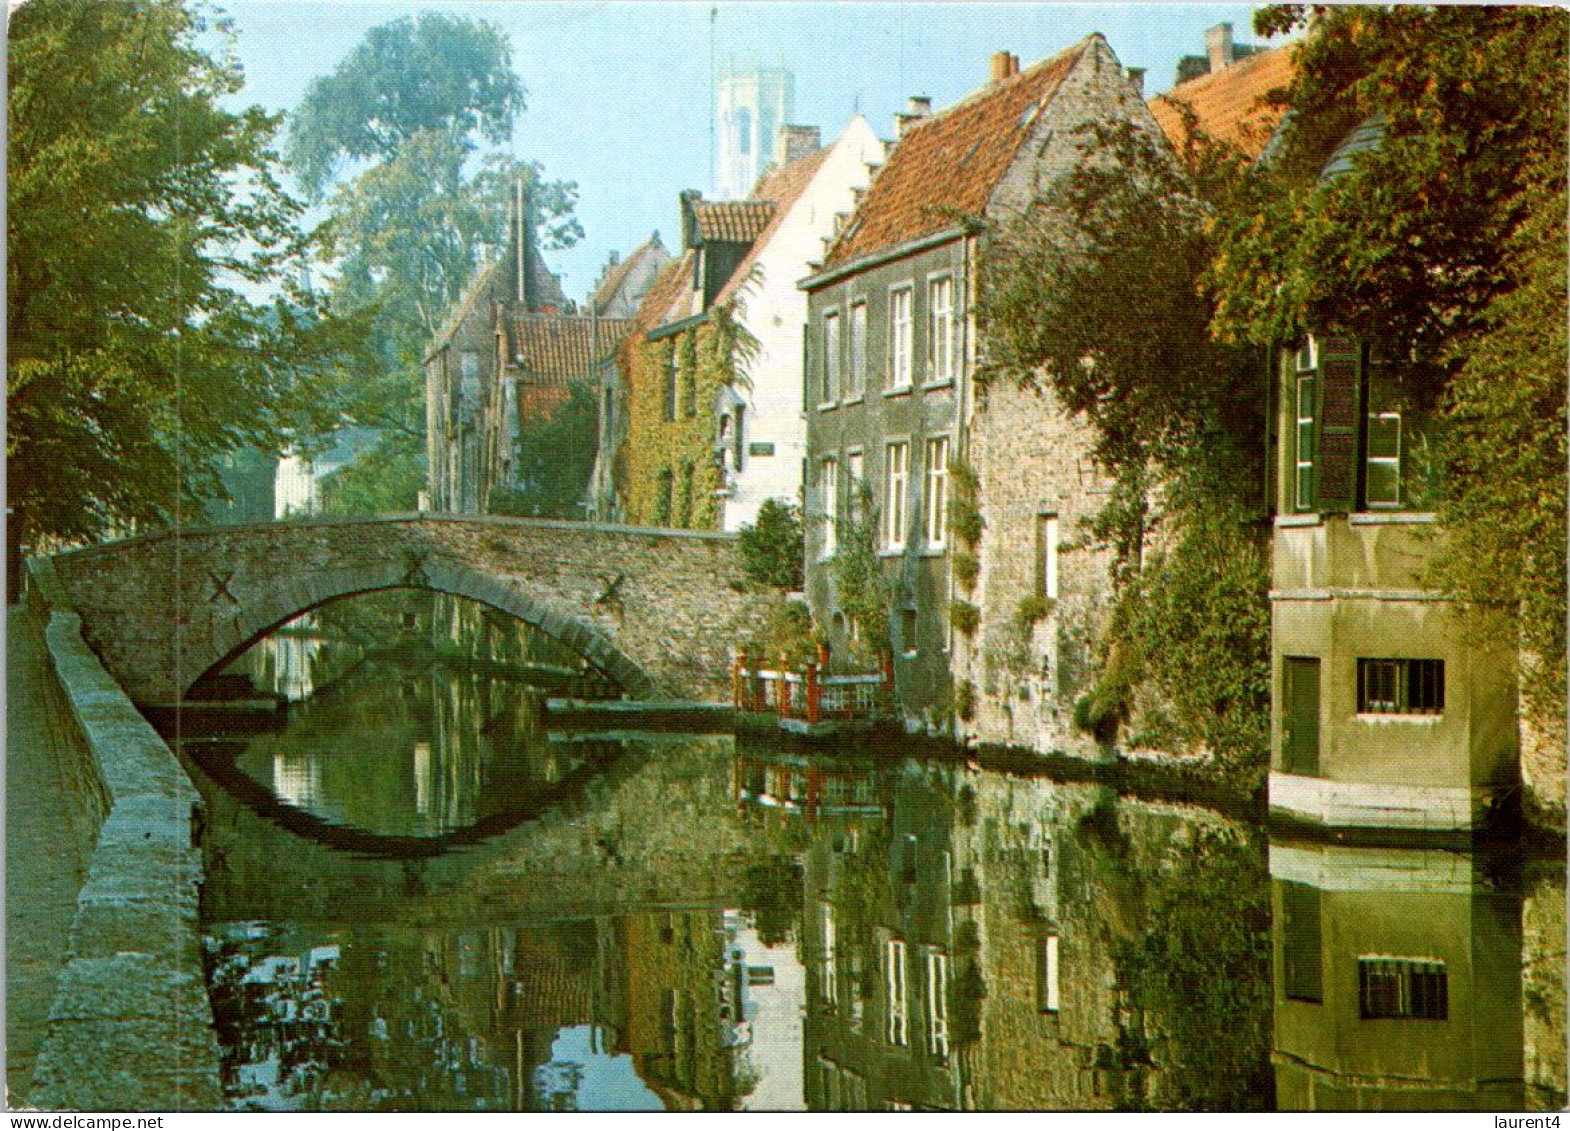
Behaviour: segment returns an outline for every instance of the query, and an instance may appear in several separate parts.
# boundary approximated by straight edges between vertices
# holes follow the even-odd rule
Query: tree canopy
[[[270,145],[278,120],[256,108],[233,112],[220,104],[243,85],[234,61],[199,46],[204,24],[176,0],[34,0],[11,17],[7,325],[10,536],[13,549],[44,539],[80,541],[137,523],[169,520],[205,496],[222,495],[217,466],[224,453],[249,444],[272,449],[289,426],[319,427],[332,418],[341,363],[353,355],[355,332],[293,283],[303,256],[299,205],[280,186]],[[283,296],[269,303],[249,297],[270,284]]]

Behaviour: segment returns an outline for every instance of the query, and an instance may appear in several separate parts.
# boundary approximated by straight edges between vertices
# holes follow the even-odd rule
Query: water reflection
[[[415,864],[266,840],[268,860],[243,855],[258,838],[221,805],[211,805],[208,956],[231,1103],[237,1107],[414,1110],[1018,1110],[1554,1108],[1564,1105],[1564,876],[1477,853],[1354,848],[1269,838],[1262,828],[1211,810],[885,751],[826,754],[772,740],[681,737],[635,744],[607,770],[574,765],[586,747],[541,734],[517,687],[485,670],[393,678],[364,657],[316,692],[294,718],[312,740],[247,747],[235,760],[296,804],[367,822],[482,820],[489,797],[525,798],[554,776],[584,774],[575,798],[468,850]],[[382,893],[347,910],[334,892]],[[356,764],[352,738],[382,757]]]

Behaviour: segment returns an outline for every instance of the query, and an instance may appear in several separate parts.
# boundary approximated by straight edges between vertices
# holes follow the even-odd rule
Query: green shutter
[[[1355,509],[1358,446],[1360,346],[1356,339],[1344,334],[1329,334],[1319,341],[1320,391],[1319,446],[1317,466],[1318,508],[1321,513],[1347,513]]]

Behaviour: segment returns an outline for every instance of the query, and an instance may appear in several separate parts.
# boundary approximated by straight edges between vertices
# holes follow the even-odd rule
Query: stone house
[[[973,381],[980,348],[971,311],[988,252],[987,228],[1029,206],[1045,183],[1082,160],[1088,124],[1127,121],[1156,129],[1134,81],[1099,33],[1023,72],[1007,52],[994,56],[989,85],[938,115],[925,99],[913,99],[889,158],[803,288],[809,294],[807,381],[808,449],[808,595],[813,614],[835,650],[893,651],[897,700],[909,725],[947,729],[957,708],[950,681],[984,687],[984,642],[1012,627],[1022,598],[1040,587],[1055,551],[1037,569],[1038,546],[1069,538],[1068,522],[1093,505],[1084,497],[1100,483],[1084,457],[1085,437],[1048,402],[992,389],[984,399]],[[864,552],[869,536],[886,592],[888,640],[862,640],[865,599],[844,591],[842,562]],[[998,682],[997,707],[980,716],[987,736],[1005,740],[1013,733],[1001,707],[1013,689]],[[1031,621],[1031,642],[1038,650],[1058,631]],[[1083,581],[1077,564],[1062,579]],[[977,558],[976,519],[984,524]]]
[[[638,313],[642,327],[623,353],[628,426],[614,476],[626,520],[638,524],[733,530],[754,520],[764,499],[794,501],[799,497],[805,442],[800,400],[801,337],[807,301],[794,285],[831,231],[835,216],[851,206],[855,189],[867,183],[867,162],[882,155],[882,144],[858,116],[832,146],[821,148],[817,128],[790,125],[783,130],[779,164],[764,174],[745,201],[706,201],[694,191],[682,194],[684,255],[665,269]]]

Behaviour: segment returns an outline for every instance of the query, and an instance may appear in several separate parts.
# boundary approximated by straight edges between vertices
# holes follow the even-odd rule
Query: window
[[[908,286],[891,292],[890,301],[890,353],[889,386],[892,390],[910,387],[912,377],[912,290]]]
[[[834,401],[838,395],[841,378],[841,350],[838,314],[831,313],[824,316],[822,383],[820,394],[820,403],[828,403]]]
[[[679,352],[673,342],[669,360],[666,370],[666,376],[664,402],[664,416],[667,421],[677,420],[678,387],[680,378]]]
[[[930,280],[928,290],[927,381],[933,384],[951,381],[953,377],[953,285],[950,277]]]
[[[1294,501],[1296,510],[1311,510],[1315,507],[1314,490],[1314,448],[1317,419],[1315,408],[1315,377],[1313,373],[1299,374],[1296,380],[1296,404]]]
[[[1295,361],[1295,368],[1299,371],[1315,370],[1318,366],[1317,341],[1310,335],[1296,352]]]
[[[898,1046],[908,1045],[908,1030],[906,1006],[906,945],[902,939],[890,939],[884,945],[885,1013],[886,1017],[885,1036],[888,1044]]]
[[[1357,662],[1358,694],[1357,712],[1376,714],[1442,714],[1444,706],[1444,661],[1435,659],[1381,659],[1359,658]]]
[[[894,551],[903,550],[905,543],[905,512],[908,470],[908,442],[887,444],[885,464],[886,477],[885,486],[884,542],[887,550]]]
[[[837,461],[831,458],[823,460],[820,466],[819,487],[819,507],[821,527],[821,544],[820,557],[826,559],[834,556],[837,548],[838,502],[838,474]]]
[[[918,651],[918,612],[912,608],[904,608],[900,612],[901,647],[906,656],[915,655]]]
[[[734,468],[739,473],[743,468],[745,445],[744,441],[745,405],[737,404],[734,408]]]
[[[947,1009],[948,977],[947,955],[934,950],[926,953],[925,974],[925,996],[928,1051],[939,1060],[947,1060],[949,1041]]]
[[[1402,420],[1400,412],[1387,411],[1368,414],[1365,496],[1368,507],[1397,507],[1401,505],[1401,460]]]
[[[1358,962],[1360,1014],[1362,1019],[1399,1019],[1446,1020],[1448,1015],[1447,973],[1445,963],[1436,960],[1376,957],[1361,957]]]
[[[1054,1013],[1059,1012],[1059,939],[1056,932],[1043,936],[1038,954],[1037,973],[1037,1012]]]
[[[820,902],[819,908],[822,948],[822,979],[820,987],[822,1000],[832,1004],[838,1001],[836,939],[836,927],[833,905],[827,902]]]
[[[859,526],[862,520],[863,494],[866,489],[864,470],[864,457],[862,452],[854,451],[847,454],[848,524],[853,527]]]
[[[460,352],[460,374],[462,378],[473,379],[479,377],[479,352],[471,350],[465,350]]]
[[[850,311],[848,384],[845,395],[852,399],[862,396],[865,388],[867,313],[867,305],[864,300],[853,304]]]
[[[1058,585],[1058,562],[1059,520],[1056,514],[1038,514],[1037,519],[1036,563],[1037,593],[1047,600],[1056,600],[1059,594]]]
[[[927,441],[927,453],[926,490],[924,496],[924,532],[927,545],[934,549],[942,548],[945,540],[946,529],[949,438],[943,437]]]

